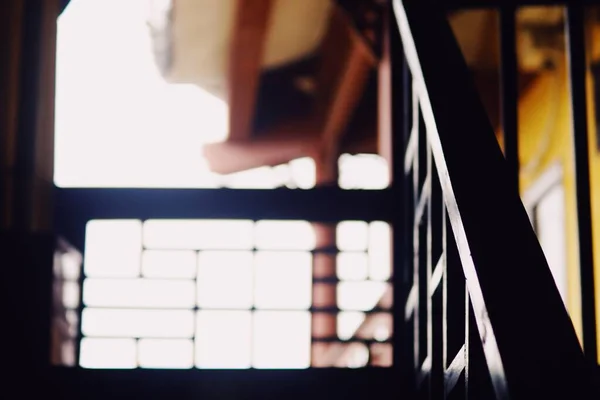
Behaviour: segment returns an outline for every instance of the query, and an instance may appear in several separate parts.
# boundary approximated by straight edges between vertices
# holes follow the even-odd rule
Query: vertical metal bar
[[[442,201],[442,250],[443,264],[442,287],[442,341],[443,339],[442,348],[442,363],[444,372],[449,365],[450,355],[449,357],[448,334],[448,279],[447,269],[448,265],[447,248],[447,221],[445,203]]]
[[[589,164],[587,114],[586,103],[586,68],[584,10],[582,5],[569,5],[566,10],[566,33],[571,102],[572,124],[572,132],[574,148],[576,194],[579,247],[583,336],[583,346],[586,357],[595,362],[597,358],[595,298],[591,210]]]
[[[414,243],[415,237],[414,228],[414,206],[416,197],[411,174],[407,175],[404,170],[405,160],[400,164],[401,174],[397,174],[396,177],[402,177],[403,184],[404,222],[403,220],[404,251],[403,258],[405,262],[402,274],[402,283],[406,290],[407,294],[410,293],[415,283],[413,279],[414,275],[409,272],[415,268]],[[395,33],[393,43],[399,48],[398,52],[392,50],[393,57],[399,56],[402,69],[399,75],[392,73],[393,82],[399,82],[400,89],[396,89],[396,93],[401,93],[402,99],[402,116],[401,127],[403,136],[402,141],[403,145],[400,153],[405,154],[410,137],[413,124],[413,102],[412,77],[402,47],[400,36],[396,29],[397,24],[394,20],[392,25]],[[415,352],[417,336],[416,336],[414,325],[403,327],[402,331],[406,333],[404,338],[412,338],[411,342],[399,343],[406,351],[403,364],[406,368],[404,376],[406,387],[413,388],[415,380]],[[417,310],[413,310],[413,318],[417,314]],[[395,19],[395,15],[390,11],[391,18]],[[395,317],[400,320],[401,314]]]
[[[393,364],[401,368],[405,367],[407,358],[405,343],[407,335],[404,334],[405,323],[404,314],[404,306],[410,287],[410,279],[405,274],[412,259],[408,255],[413,253],[407,236],[412,232],[412,225],[409,221],[410,212],[407,198],[409,194],[408,179],[404,172],[404,150],[410,128],[410,115],[408,111],[410,96],[410,90],[408,73],[399,36],[390,7],[386,7],[384,19],[383,46],[382,50],[389,61],[390,76],[388,82],[391,86],[390,110],[387,114],[391,120],[391,170],[393,193],[399,204],[399,209],[394,218],[393,243],[393,259],[394,267],[393,274],[394,296],[394,331]]]
[[[465,282],[464,284],[465,288],[465,296],[464,300],[465,314],[464,327],[465,335],[464,337],[465,353],[464,386],[465,399],[470,399],[469,390],[471,374],[471,370],[473,366],[470,361],[471,359],[471,342],[470,321],[471,317],[470,308],[470,301],[468,289]]]
[[[427,223],[426,264],[424,267],[426,271],[424,286],[426,297],[426,306],[427,314],[426,327],[427,349],[427,357],[430,361],[430,368],[428,372],[427,383],[430,397],[434,391],[433,366],[433,309],[432,294],[430,294],[431,288],[432,271],[435,260],[433,260],[433,249],[432,238],[433,234],[432,217],[433,178],[432,157],[432,152],[427,139],[427,135],[425,132],[423,140],[425,141],[426,152],[427,178],[422,190],[429,192],[429,198],[427,202],[427,207],[425,212],[427,216]]]
[[[500,82],[501,110],[502,126],[504,138],[504,153],[509,167],[509,171],[513,186],[519,193],[519,161],[518,138],[518,67],[516,49],[516,26],[515,22],[516,14],[516,9],[513,5],[500,8],[500,43],[501,55]]]
[[[12,202],[14,206],[14,228],[27,231],[31,228],[32,218],[34,176],[35,172],[37,104],[39,76],[40,54],[40,38],[42,26],[42,12],[38,2],[25,2],[24,16],[23,49],[21,60],[20,98],[18,113],[18,123],[16,143],[16,159],[14,171],[14,198]]]
[[[420,253],[421,249],[420,236],[418,225],[417,214],[413,212],[411,221],[412,225],[413,247],[413,275],[412,282],[416,291],[415,302],[415,308],[413,316],[414,328],[413,344],[414,348],[414,365],[416,376],[420,375],[419,368],[420,370],[420,329],[419,331],[420,323],[420,285],[419,279],[420,265]],[[418,204],[419,200],[418,175],[419,177],[419,160],[420,154],[416,150],[413,160],[412,172],[413,182],[413,205]],[[420,139],[420,135],[416,135],[417,146]],[[411,90],[414,91],[414,86]]]

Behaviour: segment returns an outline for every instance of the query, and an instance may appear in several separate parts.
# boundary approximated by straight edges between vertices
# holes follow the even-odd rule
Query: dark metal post
[[[391,170],[393,194],[397,207],[393,213],[393,261],[394,265],[393,276],[394,298],[394,366],[401,371],[402,386],[407,387],[411,363],[408,363],[406,327],[404,317],[404,307],[409,289],[406,278],[407,262],[412,259],[406,255],[412,254],[407,236],[408,228],[406,216],[408,211],[405,199],[408,194],[406,190],[407,181],[404,169],[404,153],[410,125],[410,115],[407,102],[410,98],[408,67],[405,61],[399,33],[393,12],[389,4],[385,10],[383,47],[382,51],[387,53],[389,65],[390,105],[391,111],[388,115],[391,119]]]
[[[583,338],[583,347],[587,358],[595,362],[597,357],[595,296],[591,213],[588,138],[586,99],[586,65],[584,23],[584,8],[580,5],[569,5],[566,11],[566,31],[570,88],[574,151],[578,230],[582,312]]]
[[[16,146],[16,160],[12,178],[13,186],[14,228],[21,230],[28,230],[32,227],[33,209],[33,192],[35,176],[36,148],[36,113],[38,109],[39,80],[41,57],[40,48],[41,44],[42,16],[43,11],[37,2],[26,2],[24,10],[23,52],[21,58],[20,97]]]
[[[507,6],[500,9],[500,38],[501,60],[501,74],[500,85],[502,126],[504,138],[504,152],[508,165],[514,188],[519,192],[519,161],[518,138],[518,67],[516,51],[516,27],[515,23],[516,15],[516,8],[512,6]]]

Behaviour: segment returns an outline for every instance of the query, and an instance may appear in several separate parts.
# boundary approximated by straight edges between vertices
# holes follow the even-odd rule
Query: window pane
[[[82,338],[80,348],[80,365],[85,368],[133,368],[137,367],[136,356],[136,341],[133,339],[108,339]]]
[[[343,282],[338,284],[337,293],[337,300],[339,308],[346,310],[354,310],[367,311],[373,309],[381,299],[387,287],[386,283],[365,281],[366,282]]]
[[[306,221],[260,221],[256,223],[255,231],[256,239],[256,247],[260,249],[281,250],[311,250],[315,248],[316,239],[314,230],[311,224]]]
[[[535,208],[535,218],[537,235],[558,289],[564,301],[566,301],[567,291],[567,251],[566,246],[567,240],[565,234],[565,207],[564,200],[565,194],[562,185],[556,185],[544,195]]]
[[[57,255],[58,259],[55,261],[55,265],[60,269],[54,273],[59,277],[61,277],[66,280],[71,280],[73,281],[79,279],[82,263],[82,256],[74,251]]]
[[[370,345],[371,359],[371,365],[379,367],[391,367],[393,364],[393,348],[391,344],[387,343],[374,343]]]
[[[339,338],[343,340],[347,340],[353,337],[360,325],[364,322],[365,318],[365,314],[361,312],[339,312],[337,320],[337,333]]]
[[[368,224],[363,221],[344,221],[337,224],[336,235],[337,248],[342,251],[363,251],[367,250],[368,236]]]
[[[296,185],[299,189],[309,189],[314,187],[316,183],[316,167],[315,163],[313,159],[308,157],[302,158],[290,161],[289,165],[292,178],[292,180]]]
[[[369,275],[372,280],[386,280],[390,278],[391,274],[391,261],[392,253],[391,240],[392,240],[390,227],[387,223],[377,221],[371,223],[369,227]]]
[[[194,350],[192,340],[176,340],[154,339],[141,339],[138,344],[138,352],[139,366],[147,368],[193,368],[193,358]]]
[[[369,316],[370,322],[366,328],[361,332],[361,337],[369,339],[372,338],[378,341],[385,341],[391,338],[393,330],[393,318],[391,313],[376,313]]]
[[[311,303],[312,263],[312,254],[303,252],[257,252],[256,257],[255,300],[255,307],[260,308],[287,309],[306,309],[310,307]]]
[[[133,277],[139,274],[140,267],[142,226],[139,220],[94,220],[89,222],[86,227],[86,234],[84,271],[87,276],[98,277]]]
[[[70,282],[68,281],[63,283],[62,288],[62,300],[64,307],[74,309],[79,306],[79,294],[80,296],[79,288],[79,284],[76,282]]]
[[[67,310],[65,314],[65,316],[66,322],[68,326],[67,329],[67,333],[70,337],[74,338],[78,335],[78,331],[79,317],[78,312],[74,310]]]
[[[309,312],[288,312],[256,311],[254,319],[254,340],[253,367],[258,368],[308,368],[310,364],[311,329]]]
[[[195,286],[193,280],[169,280],[147,279],[86,279],[84,283],[84,302],[87,306],[104,307],[139,308],[191,308],[195,306]]]
[[[144,245],[148,248],[159,249],[253,249],[253,222],[246,220],[149,220],[144,223]]]
[[[347,348],[342,359],[338,362],[337,367],[358,368],[365,367],[369,360],[369,351],[366,345],[361,343],[352,343],[347,345]]]
[[[194,332],[194,315],[192,310],[128,310],[87,308],[83,310],[82,325],[82,331],[85,336],[122,337],[160,337],[185,338],[192,337]]]
[[[76,365],[76,346],[74,340],[69,340],[62,342],[60,346],[60,350],[61,364],[64,366],[72,367]]]
[[[222,181],[226,187],[233,188],[273,189],[282,185],[281,181],[278,177],[275,169],[268,166],[264,166],[224,175]]]
[[[253,263],[253,253],[245,251],[217,252],[210,252],[206,251],[200,253],[198,259],[198,306],[209,308],[248,308],[252,307]]]
[[[197,253],[193,251],[165,251],[151,250],[143,252],[142,265],[142,272],[144,276],[155,278],[195,278],[196,274],[197,258]]]
[[[196,365],[200,368],[249,368],[251,364],[251,313],[244,311],[199,311],[198,316],[196,342]]]
[[[358,154],[356,155],[344,154],[340,156],[338,163],[339,169],[339,176],[338,180],[340,188],[345,189],[383,189],[388,187],[390,181],[389,170],[386,160],[379,155],[371,154]]]
[[[344,280],[363,280],[367,278],[368,268],[368,259],[367,254],[356,252],[348,253],[350,252],[342,252],[337,255],[337,261],[336,266],[338,278]]]
[[[338,335],[343,341],[353,337],[361,339],[373,339],[379,341],[385,341],[391,338],[393,326],[391,313],[371,313],[366,315],[361,312],[340,312],[338,315]]]

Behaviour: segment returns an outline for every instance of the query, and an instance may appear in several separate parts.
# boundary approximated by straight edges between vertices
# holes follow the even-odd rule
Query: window
[[[202,149],[228,138],[228,104],[193,84],[167,84],[156,67],[147,25],[147,0],[73,0],[58,23],[55,176],[61,199],[83,195],[76,203],[87,212],[67,206],[58,216],[58,231],[78,247],[77,275],[67,278],[56,275],[62,291],[55,301],[56,325],[62,324],[58,341],[67,350],[54,363],[92,368],[193,368],[226,369],[391,366],[392,362],[392,300],[391,229],[385,207],[375,207],[371,218],[353,210],[372,208],[364,199],[389,199],[382,191],[368,198],[354,189],[385,189],[390,177],[382,157],[371,154],[343,154],[338,159],[338,188],[318,188],[316,162],[306,155],[278,165],[265,165],[227,174],[213,173]],[[178,206],[181,193],[227,199],[221,209],[237,207],[235,212],[207,213],[163,219]],[[311,217],[326,201],[296,202],[294,195],[316,193],[305,198],[325,200],[332,193],[342,207]],[[272,204],[260,191],[235,189],[272,189],[295,206]],[[195,206],[203,210],[218,207],[213,199],[197,201],[188,198],[185,215]],[[111,200],[90,212],[84,203],[101,192]],[[169,198],[140,205],[146,215],[137,215],[136,207],[158,193]],[[102,208],[118,212],[116,217],[103,216]],[[265,217],[256,210],[272,208]],[[310,222],[307,217],[327,222]]]
[[[529,190],[523,197],[525,205],[555,281],[564,302],[566,302],[567,288],[567,266],[565,220],[565,192],[562,182],[562,170],[558,165],[548,169]]]
[[[228,136],[228,107],[226,102],[193,84],[170,84],[161,76],[154,59],[147,21],[156,19],[149,12],[158,11],[158,3],[152,8],[149,0],[74,0],[59,19],[57,45],[55,162],[55,182],[58,187],[213,188],[236,188],[271,189],[279,187],[310,189],[316,185],[316,168],[312,157],[301,157],[280,165],[267,165],[225,175],[212,172],[202,150],[208,144],[224,141]],[[389,186],[387,166],[381,157],[371,154],[343,154],[339,160],[339,186],[345,189],[380,189]]]
[[[80,353],[79,364],[87,368],[305,368],[314,366],[363,367],[372,359],[371,365],[389,365],[391,361],[392,318],[390,313],[391,299],[391,233],[388,224],[381,222],[343,221],[334,228],[305,221],[243,220],[93,220],[88,223],[86,231]],[[323,232],[336,233],[336,243],[323,242]],[[333,276],[327,272],[327,262],[336,267]]]

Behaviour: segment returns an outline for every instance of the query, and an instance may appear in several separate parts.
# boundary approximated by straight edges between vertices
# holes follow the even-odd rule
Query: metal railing
[[[572,323],[555,284],[547,263],[519,196],[516,173],[516,139],[512,144],[515,149],[504,157],[471,78],[466,64],[443,12],[429,1],[393,0],[393,8],[406,63],[397,63],[394,72],[404,76],[402,98],[395,96],[394,112],[403,114],[408,121],[403,132],[396,132],[396,136],[403,136],[405,220],[405,340],[413,357],[406,357],[406,370],[410,373],[416,392],[432,398],[544,398],[583,395],[590,390],[590,365],[585,359]],[[517,101],[515,87],[502,92],[515,97],[504,102],[504,121],[510,129],[516,129],[516,107],[509,108]],[[516,77],[504,68],[505,85],[516,84]],[[515,26],[504,18],[506,31]],[[503,43],[507,53],[511,51],[510,44]]]

